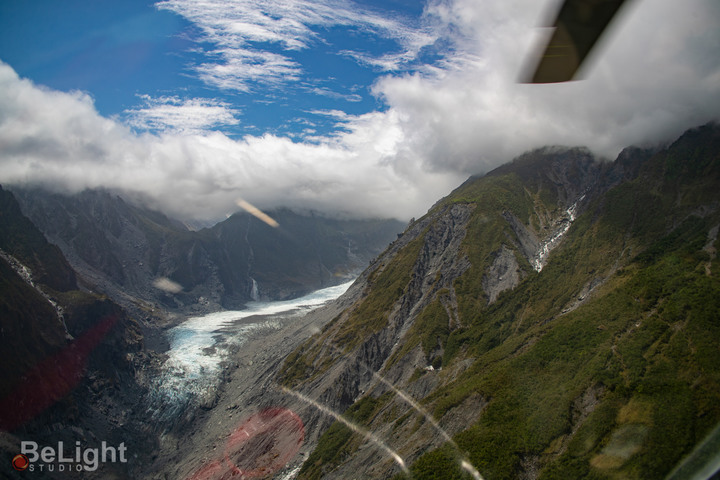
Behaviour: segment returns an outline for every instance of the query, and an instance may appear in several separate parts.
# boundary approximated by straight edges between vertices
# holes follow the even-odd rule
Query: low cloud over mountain
[[[527,149],[549,144],[585,145],[595,152],[612,159],[623,146],[661,142],[674,137],[688,127],[720,117],[720,41],[717,32],[720,10],[711,0],[636,2],[617,24],[585,74],[585,81],[553,85],[524,85],[516,82],[541,30],[536,28],[546,6],[524,1],[481,2],[431,1],[425,8],[421,30],[425,52],[434,52],[436,61],[377,77],[371,91],[380,103],[376,112],[338,115],[334,134],[296,139],[271,133],[237,138],[214,129],[223,118],[237,125],[241,105],[223,113],[224,102],[194,98],[195,104],[212,109],[214,117],[206,122],[196,119],[188,129],[159,116],[158,101],[151,117],[137,109],[129,118],[105,117],[99,114],[89,93],[55,91],[19,77],[12,66],[0,62],[0,181],[4,184],[43,184],[58,190],[77,191],[98,186],[133,192],[150,206],[184,219],[218,219],[235,210],[235,201],[241,197],[265,209],[284,205],[359,216],[377,215],[405,218],[422,214],[434,201],[471,174],[483,173]],[[178,98],[163,107],[174,117],[188,101]],[[140,124],[154,125],[152,134],[131,129]]]

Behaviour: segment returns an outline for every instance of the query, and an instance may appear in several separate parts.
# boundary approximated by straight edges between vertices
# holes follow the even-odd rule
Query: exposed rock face
[[[483,289],[487,294],[489,298],[487,303],[493,303],[501,292],[512,289],[519,284],[523,273],[518,263],[514,252],[504,245],[503,245],[494,260],[483,279]]]
[[[389,309],[385,328],[371,335],[356,348],[351,355],[340,355],[340,345],[337,351],[328,351],[328,355],[339,358],[331,371],[316,383],[312,383],[305,389],[315,397],[326,399],[330,408],[342,411],[374,383],[373,372],[380,370],[418,315],[437,295],[438,291],[444,289],[449,290],[443,306],[453,317],[456,306],[453,301],[452,282],[469,268],[468,260],[458,253],[466,232],[465,228],[473,207],[469,205],[453,205],[436,214],[427,216],[417,221],[373,263],[348,294],[358,299],[358,292],[369,289],[369,275],[378,276],[397,255],[412,242],[421,241],[417,258],[411,267],[410,280],[404,292]],[[414,371],[403,364],[390,371],[388,377],[394,381],[396,375],[409,376]],[[425,359],[417,357],[415,367],[425,367]],[[326,334],[331,337],[334,332],[332,324]],[[343,317],[350,316],[352,308],[343,313]],[[323,337],[317,345],[327,341]]]
[[[364,298],[356,292],[372,288],[367,278],[382,272],[404,248],[414,241],[421,241],[417,258],[413,265],[410,281],[389,311],[386,328],[370,336],[349,355],[340,355],[339,347],[326,348],[332,341],[333,325],[316,342],[335,360],[330,370],[316,380],[304,383],[301,390],[309,397],[317,399],[321,404],[339,412],[343,411],[359,398],[366,394],[381,395],[391,389],[388,385],[401,385],[412,398],[421,399],[440,386],[440,381],[432,366],[418,381],[412,381],[412,377],[425,368],[433,358],[442,359],[442,348],[427,352],[418,347],[395,363],[388,363],[393,353],[401,349],[403,339],[424,309],[438,298],[447,314],[449,327],[460,326],[454,283],[471,265],[461,246],[467,232],[467,224],[475,207],[471,204],[456,204],[432,213],[412,224],[400,239],[392,244],[385,253],[374,262],[353,287],[354,303]],[[445,435],[452,435],[477,418],[486,400],[476,397],[472,409],[468,404],[455,408],[444,423],[445,434],[430,426],[417,430],[410,424],[394,436],[413,449],[408,459],[416,458],[427,445],[440,446],[446,439]],[[493,302],[499,293],[517,285],[523,273],[519,268],[514,251],[503,245],[483,279],[489,302]],[[371,448],[362,452],[353,462],[330,474],[325,478],[344,478],[360,465],[374,464],[377,453]],[[318,433],[332,421],[320,412],[306,408],[305,416],[310,418],[309,423],[321,427],[310,431],[310,442],[316,441]],[[383,477],[388,475],[387,465],[382,469],[374,468],[368,475]],[[352,313],[352,306],[340,316],[339,324]],[[407,408],[402,399],[393,408]],[[383,370],[382,379],[373,373]],[[425,447],[417,447],[420,438]]]
[[[503,214],[503,218],[507,221],[515,236],[515,244],[518,248],[519,252],[523,255],[528,262],[532,262],[540,251],[541,249],[541,242],[536,234],[509,211],[505,211]]]

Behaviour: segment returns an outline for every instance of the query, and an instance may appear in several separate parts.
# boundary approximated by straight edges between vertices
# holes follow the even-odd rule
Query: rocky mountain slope
[[[79,290],[75,274],[57,247],[48,243],[42,234],[22,213],[12,194],[0,188],[0,219],[3,227],[0,233],[0,352],[3,374],[0,380],[0,461],[3,478],[24,478],[10,467],[13,456],[20,452],[20,441],[34,441],[42,445],[57,445],[60,440],[66,445],[95,444],[103,440],[113,445],[124,442],[136,452],[152,448],[152,437],[146,434],[142,406],[138,401],[146,392],[138,380],[135,370],[146,368],[150,360],[143,348],[140,326],[117,305],[106,297]],[[110,463],[92,473],[86,471],[83,478],[128,478],[133,467],[127,464]],[[33,472],[37,478],[79,478],[71,473]]]
[[[255,299],[283,298],[341,282],[368,263],[402,228],[397,221],[345,220],[299,215],[288,210],[271,212],[281,227],[273,228],[248,215],[237,214],[211,228],[195,231],[158,213],[137,207],[107,192],[89,191],[72,198],[40,191],[18,190],[24,212],[12,192],[0,188],[0,336],[0,357],[3,367],[0,391],[0,476],[23,478],[10,467],[13,456],[20,452],[20,442],[34,441],[41,445],[92,448],[103,441],[113,446],[123,444],[133,456],[132,463],[105,462],[94,471],[57,471],[63,463],[41,461],[33,466],[54,465],[55,471],[31,472],[39,478],[137,478],[157,458],[164,435],[175,427],[152,416],[150,404],[167,341],[162,331],[173,311],[183,313],[202,312]],[[190,418],[199,412],[186,412]]]
[[[246,213],[238,213],[211,228],[192,231],[182,224],[159,213],[128,203],[118,196],[105,191],[87,191],[71,196],[13,188],[24,212],[40,229],[51,242],[59,246],[75,270],[93,286],[126,306],[138,305],[190,312],[214,311],[223,308],[238,308],[253,299],[280,299],[297,296],[316,289],[340,283],[363,269],[404,227],[399,222],[390,220],[364,221],[331,219],[315,215],[301,215],[288,210],[269,212],[281,225],[275,229]]]
[[[716,255],[720,225],[720,126],[709,125],[688,131],[670,146],[654,151],[627,148],[613,163],[600,163],[583,149],[548,148],[531,152],[483,177],[470,179],[405,231],[356,281],[349,306],[289,356],[276,379],[293,398],[312,399],[348,419],[340,423],[308,403],[304,410],[309,451],[298,478],[401,478],[408,473],[414,478],[564,479],[571,478],[663,478],[720,422],[720,267]]]

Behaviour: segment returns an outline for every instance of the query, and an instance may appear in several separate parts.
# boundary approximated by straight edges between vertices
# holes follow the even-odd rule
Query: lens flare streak
[[[238,199],[236,202],[237,205],[242,208],[249,213],[270,226],[274,228],[279,228],[279,223],[271,217],[265,213],[255,206],[246,201],[242,199]]]
[[[281,386],[282,391],[295,397],[302,401],[311,405],[326,414],[332,417],[346,426],[356,433],[360,434],[366,439],[370,441],[383,450],[397,463],[405,474],[409,476],[410,472],[406,466],[404,461],[399,454],[386,445],[383,441],[373,434],[343,417],[339,414],[331,409],[298,392]]]
[[[435,418],[431,415],[409,396],[394,386],[387,380],[376,372],[372,370],[366,365],[364,367],[371,372],[374,378],[389,388],[399,397],[407,403],[424,417],[443,437],[457,452],[461,452],[459,447],[439,424]],[[480,473],[474,467],[466,457],[461,457],[461,467],[472,475],[475,480],[484,480]]]
[[[367,365],[361,362],[360,365],[372,374],[373,378],[389,388],[399,397],[425,418],[443,437],[458,453],[460,457],[460,464],[461,468],[471,474],[475,480],[485,480],[479,472],[461,452],[459,447],[439,424],[435,418],[431,415],[419,404],[410,397],[404,392],[396,387],[382,376]],[[331,346],[332,348],[338,351],[337,347]]]

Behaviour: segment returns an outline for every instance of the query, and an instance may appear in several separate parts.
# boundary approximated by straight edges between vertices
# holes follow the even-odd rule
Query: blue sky
[[[294,8],[293,2],[240,2],[234,7],[228,2],[198,2],[176,1],[159,2],[106,0],[58,2],[54,0],[25,1],[13,0],[1,4],[0,57],[21,76],[60,91],[82,90],[90,94],[100,115],[117,116],[137,130],[212,128],[234,137],[271,132],[300,139],[329,134],[337,125],[337,110],[353,116],[384,108],[369,90],[377,75],[390,71],[411,71],[432,53],[432,39],[422,31],[423,3],[403,0],[363,2],[351,5],[341,2],[313,10],[314,1]],[[182,120],[192,109],[216,122],[200,125]],[[426,42],[426,52],[406,52],[411,42],[418,42],[417,50]],[[289,28],[301,13],[307,13],[301,28]],[[244,31],[238,31],[238,23],[245,22]]]
[[[527,85],[516,82],[532,51],[551,32],[542,26],[560,0],[168,0],[156,2],[125,0],[3,0],[0,4],[0,181],[4,186],[35,185],[71,193],[87,188],[106,188],[182,219],[217,220],[236,210],[240,198],[266,209],[285,206],[339,215],[409,218],[420,214],[472,174],[481,174],[528,150],[548,145],[587,146],[601,158],[613,159],[624,146],[655,144],[673,139],[688,128],[720,118],[720,4],[715,0],[631,0],[578,82],[550,85]]]
[[[51,88],[66,91],[79,89],[90,92],[95,99],[98,110],[103,115],[116,114],[139,103],[135,95],[184,87],[188,79],[180,76],[184,63],[188,61],[184,52],[193,47],[193,42],[182,34],[191,31],[192,25],[180,17],[169,12],[155,10],[152,3],[132,1],[123,2],[107,1],[88,2],[84,1],[61,2],[47,0],[43,1],[10,1],[1,3],[0,57],[21,75]]]

